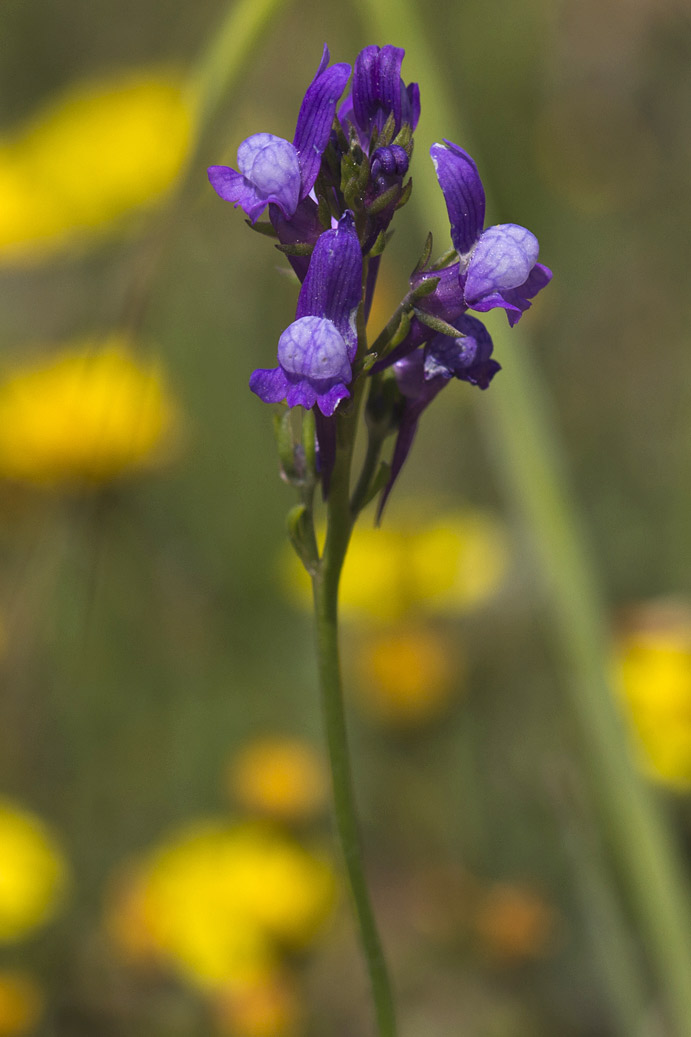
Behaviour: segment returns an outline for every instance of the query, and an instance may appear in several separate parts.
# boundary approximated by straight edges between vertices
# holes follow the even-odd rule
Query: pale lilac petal
[[[301,180],[300,164],[297,152],[290,142],[269,133],[259,133],[251,136],[241,143],[238,149],[238,164],[240,171],[256,190],[258,197],[263,198],[265,204],[271,202],[279,206],[286,217],[290,218],[294,213],[300,200]]]
[[[476,303],[497,292],[503,294],[508,289],[514,289],[526,282],[537,260],[539,249],[537,238],[526,228],[511,223],[489,227],[482,235],[469,261],[465,285],[465,298],[468,305],[474,309]]]
[[[312,316],[325,317],[335,325],[346,343],[348,359],[352,362],[357,350],[356,318],[362,292],[362,255],[352,213],[348,210],[341,218],[336,229],[324,232],[319,238],[312,254],[308,271],[300,292],[296,313],[296,317]]]
[[[323,57],[316,75],[306,92],[299,112],[293,144],[298,155],[301,173],[300,199],[308,196],[317,178],[323,153],[328,143],[338,101],[347,83],[351,70],[349,64],[341,63],[326,69],[329,57],[328,49],[325,45]]]
[[[258,369],[253,372],[250,378],[249,385],[250,389],[266,403],[277,403],[286,398],[289,384],[285,374],[279,367],[274,369]]]
[[[337,380],[347,382],[351,380],[352,374],[345,341],[335,325],[328,319],[315,316],[305,316],[292,323],[281,335],[278,345],[278,361],[288,376],[295,375],[307,378],[313,381]]]
[[[451,226],[451,236],[454,247],[462,255],[468,253],[478,241],[484,224],[485,212],[485,198],[484,189],[474,161],[463,149],[448,140],[442,144],[436,143],[431,146],[430,153],[438,180],[444,196]]]

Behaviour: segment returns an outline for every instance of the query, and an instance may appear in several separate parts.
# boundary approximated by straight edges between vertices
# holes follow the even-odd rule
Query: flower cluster
[[[296,317],[279,338],[277,367],[253,372],[249,386],[263,401],[313,410],[318,441],[317,470],[326,494],[335,447],[333,421],[361,378],[370,381],[367,412],[370,435],[381,442],[392,432],[398,434],[386,480],[374,476],[362,499],[381,490],[380,511],[409,452],[422,411],[452,378],[486,389],[500,366],[492,357],[492,339],[482,322],[466,312],[503,308],[513,326],[552,276],[550,270],[538,262],[538,240],[528,229],[511,223],[485,227],[485,194],[475,163],[463,149],[449,141],[432,145],[431,156],[448,211],[453,251],[431,264],[431,236],[411,279],[406,295],[385,330],[370,348],[363,332],[392,218],[410,197],[412,182],[407,177],[420,110],[418,84],[405,84],[401,76],[402,48],[367,46],[357,57],[346,98],[338,104],[352,73],[347,63],[330,65],[328,48],[302,101],[293,142],[266,132],[255,134],[239,144],[236,170],[221,165],[209,168],[209,180],[220,197],[243,209],[251,226],[277,238],[301,282]],[[267,206],[269,222],[257,222]]]

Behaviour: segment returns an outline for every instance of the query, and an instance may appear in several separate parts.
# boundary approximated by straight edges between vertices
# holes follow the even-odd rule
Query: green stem
[[[628,739],[609,677],[611,665],[607,624],[600,589],[583,539],[558,442],[557,428],[540,372],[531,363],[525,334],[498,321],[490,322],[493,339],[504,370],[481,408],[507,487],[527,517],[551,596],[551,616],[564,656],[564,690],[575,721],[583,768],[602,835],[608,842],[637,919],[675,1037],[687,1037],[691,1031],[691,926],[687,883],[679,853],[665,819],[632,762]],[[428,42],[428,25],[415,0],[399,0],[394,9],[375,0],[357,0],[370,35],[385,40],[393,36],[407,47],[406,63],[413,78],[424,78],[425,94],[433,98],[435,137],[440,128],[478,155],[459,119],[458,108],[447,90],[454,77],[443,75],[437,54]],[[414,198],[426,232],[431,224],[436,241],[449,234],[441,193],[429,170],[416,178]],[[418,130],[418,147],[424,151],[429,143]],[[609,952],[617,955],[617,941],[610,940]]]
[[[405,313],[412,308],[413,297],[413,293],[409,291],[399,305],[385,327],[376,338],[369,351],[370,353],[378,355],[380,359],[399,327],[401,319]]]
[[[362,469],[352,496],[350,508],[354,520],[364,506],[378,467],[382,448],[385,438],[372,430],[369,431],[366,453]]]
[[[327,507],[327,535],[319,570],[313,577],[313,589],[316,626],[316,644],[322,704],[331,768],[336,825],[359,927],[361,942],[370,979],[377,1020],[379,1037],[395,1037],[397,1031],[391,986],[364,874],[362,850],[356,815],[341,680],[338,635],[338,595],[340,576],[353,525],[349,501],[352,454],[364,382],[361,378],[354,391],[353,407],[350,412],[337,416],[337,451]]]

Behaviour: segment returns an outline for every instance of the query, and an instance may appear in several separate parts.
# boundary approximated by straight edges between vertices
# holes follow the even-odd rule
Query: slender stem
[[[356,518],[364,505],[378,466],[384,439],[381,435],[371,429],[369,432],[366,453],[362,469],[352,496],[350,508],[352,516]]]
[[[353,447],[364,382],[361,378],[354,391],[353,407],[350,412],[337,417],[337,451],[327,507],[327,535],[319,570],[312,578],[316,626],[316,643],[322,703],[331,768],[336,825],[359,927],[361,942],[369,975],[375,1007],[379,1037],[395,1037],[397,1031],[391,986],[363,869],[363,858],[354,797],[341,681],[338,636],[338,593],[340,577],[353,525],[349,502],[349,489]]]
[[[409,291],[399,305],[385,327],[376,338],[370,349],[370,353],[382,354],[398,329],[402,317],[407,311],[411,309],[413,296],[411,291]]]
[[[529,521],[551,598],[551,615],[564,657],[563,691],[574,717],[583,770],[603,836],[612,848],[612,856],[634,910],[670,1023],[670,1035],[685,1037],[691,1032],[691,927],[688,884],[670,828],[632,762],[628,740],[609,677],[611,667],[607,627],[600,587],[582,534],[567,479],[555,421],[540,371],[531,362],[526,335],[496,320],[490,329],[504,369],[481,409],[507,487]],[[434,136],[442,129],[478,156],[463,126],[448,86],[454,77],[443,75],[438,57],[428,39],[428,21],[416,0],[399,0],[394,9],[375,0],[356,0],[370,35],[383,39],[394,37],[405,44],[411,75],[425,78],[425,93],[434,98]],[[437,240],[448,234],[441,195],[430,171],[416,177],[414,200],[426,231],[430,225]],[[609,939],[608,952],[616,956],[626,931],[622,915],[618,940]],[[427,142],[418,131],[418,148],[426,150]]]

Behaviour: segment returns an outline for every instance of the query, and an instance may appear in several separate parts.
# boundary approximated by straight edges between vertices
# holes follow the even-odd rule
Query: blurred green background
[[[37,479],[8,463],[22,427],[11,393],[0,387],[0,538],[0,1033],[66,1037],[227,1034],[245,1037],[370,1034],[367,987],[344,894],[324,908],[320,931],[272,941],[270,967],[210,977],[147,918],[122,871],[209,817],[232,836],[259,813],[276,838],[328,859],[340,884],[328,813],[300,800],[320,779],[298,774],[295,811],[239,791],[231,762],[259,737],[287,737],[321,755],[321,727],[309,614],[290,576],[283,522],[293,495],[279,480],[269,410],[246,390],[252,368],[272,365],[278,336],[294,314],[296,290],[284,260],[206,184],[207,165],[233,161],[238,142],[261,129],[291,138],[300,101],[327,40],[333,61],[350,61],[371,41],[408,48],[403,77],[419,82],[423,108],[413,169],[414,185],[433,182],[428,144],[450,135],[394,2],[379,5],[390,32],[382,40],[350,4],[279,3],[194,147],[182,115],[128,128],[127,101],[116,121],[101,89],[139,75],[175,86],[196,75],[227,11],[223,3],[1,0],[0,28],[0,328],[4,379],[86,342],[96,354],[114,332],[125,336],[145,368],[156,355],[177,415],[159,458],[91,478]],[[398,993],[402,1034],[412,1037],[536,1037],[634,1034],[621,1000],[642,1006],[640,1034],[682,1034],[665,1023],[645,944],[597,819],[564,685],[570,677],[552,627],[553,600],[527,516],[501,470],[502,440],[489,394],[502,392],[500,373],[488,394],[454,383],[427,413],[379,534],[385,559],[391,537],[405,541],[377,576],[377,548],[368,540],[351,580],[371,589],[369,604],[343,625],[354,765],[371,884]],[[688,348],[691,71],[691,17],[680,0],[470,1],[419,6],[438,79],[468,133],[492,202],[488,222],[517,222],[534,230],[555,279],[523,319],[517,349],[533,359],[550,405],[549,446],[568,475],[628,693],[634,758],[691,865],[691,624],[688,611],[691,503],[691,371]],[[382,326],[404,293],[428,228],[444,226],[441,192],[435,210],[403,209],[383,265],[373,321]],[[402,591],[397,579],[417,534],[441,525],[459,553],[428,556],[430,569],[458,566],[454,586]],[[47,127],[45,111],[81,89],[87,114]],[[28,384],[30,419],[53,435],[46,392]],[[99,209],[101,181],[116,183],[127,154],[133,186]],[[622,946],[620,980],[612,981],[601,958]],[[176,147],[177,166],[152,174],[156,156]],[[78,458],[89,435],[67,411]],[[202,900],[200,873],[179,895]],[[61,190],[75,211],[60,215]]]

